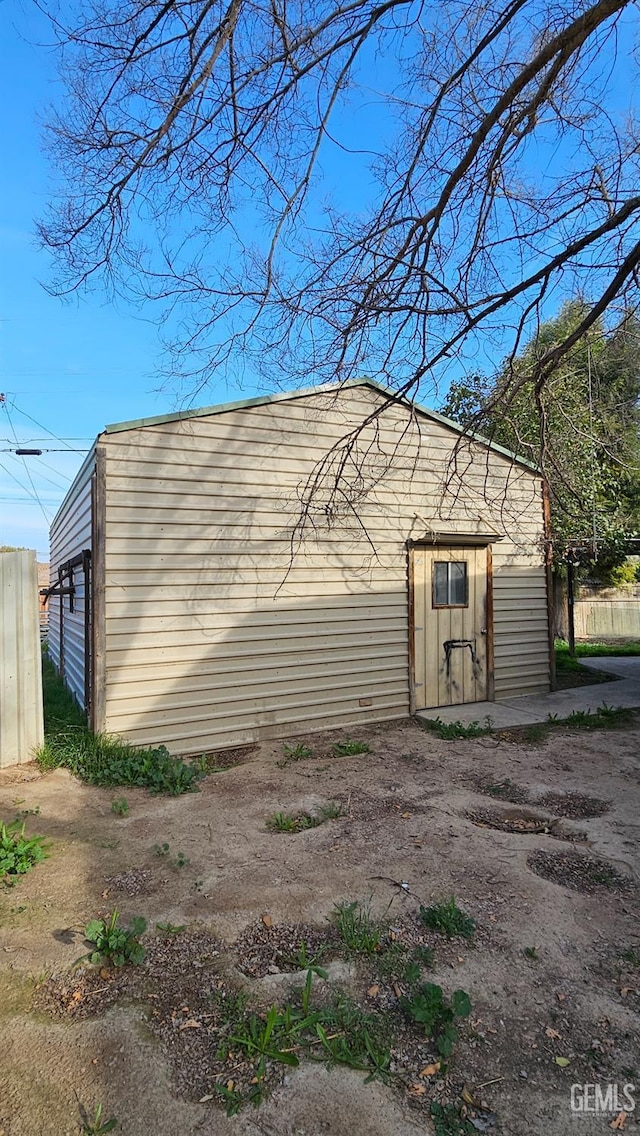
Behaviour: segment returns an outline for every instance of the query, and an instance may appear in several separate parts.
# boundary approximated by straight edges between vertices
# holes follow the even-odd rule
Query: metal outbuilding
[[[321,387],[108,426],[97,439],[56,516],[51,529],[51,584],[49,639],[51,657],[96,730],[120,734],[136,744],[165,744],[173,753],[188,754],[306,731],[398,718],[420,709],[547,691],[551,680],[544,489],[539,471],[498,446],[463,434],[460,427],[365,380],[336,387]]]

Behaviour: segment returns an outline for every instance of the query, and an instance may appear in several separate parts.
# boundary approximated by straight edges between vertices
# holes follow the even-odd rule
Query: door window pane
[[[444,562],[435,562],[433,568],[433,606],[448,606],[448,564]]]
[[[449,564],[449,604],[453,605],[464,606],[467,604],[467,563],[453,562]]]
[[[468,582],[467,563],[458,561],[452,562],[442,562],[434,562],[432,596],[433,607],[466,607],[468,603]]]

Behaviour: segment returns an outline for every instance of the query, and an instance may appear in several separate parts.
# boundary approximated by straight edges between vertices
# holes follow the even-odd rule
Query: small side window
[[[434,608],[441,607],[468,607],[468,582],[467,563],[458,561],[453,562],[435,561],[433,567],[432,592],[432,603]]]

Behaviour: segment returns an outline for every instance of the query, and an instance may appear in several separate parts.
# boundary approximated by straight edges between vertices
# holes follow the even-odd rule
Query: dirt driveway
[[[332,746],[344,733],[304,738],[314,756],[286,763],[282,743],[261,745],[237,764],[202,781],[201,792],[170,800],[143,792],[90,789],[61,770],[43,775],[30,766],[0,774],[0,820],[25,812],[28,830],[50,839],[50,858],[0,895],[0,1131],[3,1136],[61,1136],[80,1132],[79,1105],[93,1117],[98,1102],[126,1136],[219,1136],[404,1136],[435,1131],[429,1102],[440,1102],[440,1134],[483,1131],[520,1136],[608,1133],[617,1113],[571,1113],[572,1084],[636,1084],[640,1107],[640,916],[637,844],[640,827],[640,729],[554,734],[540,746],[491,737],[444,742],[409,721],[350,734],[370,745],[370,753],[333,757]],[[364,1073],[305,1059],[295,1068],[268,1062],[268,1099],[229,1118],[218,1100],[220,1083],[230,1100],[246,1072],[233,1040],[220,1050],[222,1016],[229,1039],[235,1037],[230,1008],[241,989],[256,1008],[285,1003],[313,960],[321,961],[329,979],[314,976],[314,998],[339,989],[373,1019],[393,1025],[386,1076],[366,1083]],[[420,980],[468,992],[472,1007],[448,1065],[434,1054],[432,1041],[399,1009],[410,990],[408,958],[420,960]],[[141,967],[70,969],[85,948],[81,929],[113,908],[148,919],[147,958]],[[380,943],[369,955],[348,950],[330,921],[336,904],[358,900],[384,923]],[[419,919],[419,909],[452,897],[477,925],[472,939],[448,938]],[[329,802],[342,805],[343,815],[299,832],[270,831],[265,822],[277,812],[317,816]],[[113,813],[112,800],[125,796],[128,815]],[[633,1112],[617,1130],[638,1131]]]

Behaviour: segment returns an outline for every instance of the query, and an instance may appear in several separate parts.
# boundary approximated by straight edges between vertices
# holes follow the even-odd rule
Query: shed
[[[51,531],[52,584],[49,639],[50,655],[96,731],[114,732],[137,744],[164,744],[175,754],[190,754],[308,731],[398,718],[421,709],[549,690],[550,646],[543,484],[539,471],[495,444],[466,436],[457,425],[364,379],[340,386],[325,386],[107,426],[95,442],[55,518]]]

